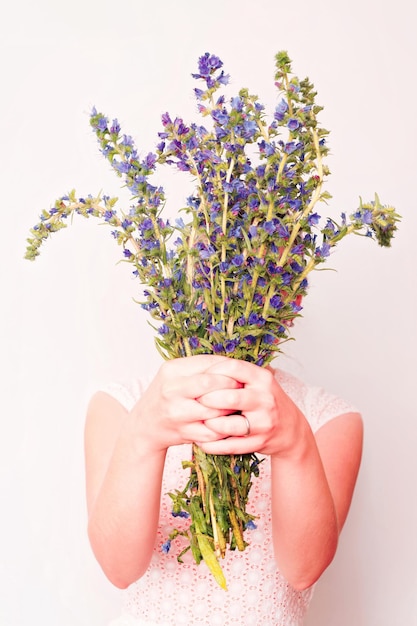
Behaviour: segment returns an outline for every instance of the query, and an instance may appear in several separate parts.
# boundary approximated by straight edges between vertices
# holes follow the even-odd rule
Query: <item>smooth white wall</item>
[[[82,436],[84,413],[90,394],[105,381],[150,375],[160,364],[146,316],[132,300],[138,287],[125,265],[116,265],[120,255],[106,228],[78,220],[71,228],[54,236],[33,265],[22,259],[26,236],[41,210],[74,186],[80,195],[103,190],[124,197],[118,181],[99,153],[87,119],[93,103],[111,117],[116,115],[144,152],[153,149],[164,110],[195,120],[192,73],[199,55],[208,50],[221,56],[237,90],[245,85],[273,109],[276,95],[273,84],[273,56],[279,49],[288,49],[296,72],[314,81],[323,105],[322,123],[331,130],[330,216],[355,207],[359,193],[369,200],[377,190],[383,200],[395,205],[404,218],[391,250],[384,250],[367,240],[352,237],[342,243],[329,264],[338,271],[316,273],[295,337],[279,364],[352,400],[363,411],[366,433],[363,465],[351,514],[341,538],[339,553],[318,587],[307,626],[387,626],[417,623],[415,455],[416,289],[412,252],[417,225],[415,193],[416,96],[415,77],[416,42],[409,2],[383,3],[365,0],[282,3],[269,0],[196,3],[181,0],[152,3],[132,0],[117,3],[100,0],[62,2],[12,3],[2,13],[0,48],[1,345],[0,500],[0,625],[5,626],[103,626],[118,611],[119,595],[104,578],[89,551],[85,530]],[[181,174],[164,179],[173,212],[187,194]]]

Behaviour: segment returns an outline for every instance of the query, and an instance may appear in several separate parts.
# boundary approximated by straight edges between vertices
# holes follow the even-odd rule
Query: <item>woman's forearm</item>
[[[142,576],[149,564],[154,545],[159,515],[162,476],[166,451],[151,451],[141,448],[140,440],[136,437],[134,416],[128,415],[116,443],[104,480],[90,511],[88,532],[93,551],[103,570],[114,585],[124,588]]]
[[[303,589],[312,585],[330,563],[335,553],[338,540],[339,530],[336,509],[313,433],[307,424],[302,429],[301,436],[295,447],[284,455],[271,455],[272,524],[274,547],[278,566],[286,578],[295,588]]]
[[[217,417],[222,411],[218,409],[207,409],[195,398],[213,390],[239,388],[238,384],[228,376],[204,373],[211,365],[225,359],[214,354],[168,361],[161,367],[151,384],[141,395],[129,414],[116,399],[103,392],[96,393],[90,402],[85,429],[86,479],[90,542],[97,559],[108,578],[117,586],[125,587],[141,577],[148,568],[154,547],[159,518],[162,480],[166,454],[170,447],[196,441],[212,441],[224,436],[212,432],[204,423],[206,419]]]

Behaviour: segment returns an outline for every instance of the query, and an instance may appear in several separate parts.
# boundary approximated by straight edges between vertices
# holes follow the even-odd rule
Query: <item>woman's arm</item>
[[[273,537],[277,565],[288,581],[297,589],[307,588],[316,581],[334,557],[340,532],[348,512],[359,467],[362,447],[362,420],[358,413],[346,414],[331,420],[314,435],[305,417],[279,385],[271,371],[232,359],[226,363],[217,364],[210,370],[234,377],[242,384],[239,389],[211,392],[198,400],[209,407],[235,408],[248,418],[251,428],[249,437],[236,436],[200,444],[206,452],[214,454],[240,454],[255,451],[271,456]],[[206,422],[211,429],[225,432],[227,417],[217,417]],[[235,415],[228,428],[244,428],[244,418]]]
[[[92,398],[88,410],[85,431],[86,473],[87,502],[89,519],[88,532],[93,551],[103,570],[111,582],[118,587],[125,588],[145,572],[150,561],[158,520],[161,485],[165,456],[165,450],[151,450],[141,445],[137,433],[135,413],[128,413],[115,399],[100,391]]]
[[[308,588],[317,580],[334,557],[340,532],[347,516],[359,467],[362,447],[362,421],[358,413],[349,413],[335,418],[322,427],[314,436],[308,425],[302,427],[299,440],[284,454],[278,453],[271,455],[272,477],[272,505],[274,546],[278,565],[283,573],[296,589]]]
[[[220,374],[208,374],[204,371],[214,363],[222,361],[222,357],[208,356],[174,360],[164,364],[150,386],[129,413],[118,402],[106,393],[99,392],[92,398],[88,410],[85,429],[86,483],[89,521],[88,526],[89,539],[96,557],[108,578],[118,587],[126,587],[143,575],[149,565],[154,545],[159,516],[161,484],[166,452],[169,446],[192,442],[196,440],[213,441],[220,436],[205,426],[204,420],[222,415],[222,410],[206,408],[195,400],[196,396],[218,389],[237,387],[236,381]]]

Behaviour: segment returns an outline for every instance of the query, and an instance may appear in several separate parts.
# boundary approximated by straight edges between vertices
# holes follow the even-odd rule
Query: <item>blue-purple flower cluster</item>
[[[328,150],[326,143],[327,131],[317,124],[317,115],[321,108],[315,102],[315,93],[310,82],[292,75],[288,54],[277,53],[275,81],[281,94],[270,121],[266,118],[264,106],[244,88],[228,100],[217,92],[230,81],[218,56],[207,53],[200,57],[194,78],[202,82],[204,87],[194,89],[199,111],[209,124],[185,123],[183,119],[164,113],[155,151],[141,158],[131,136],[123,133],[117,119],[110,120],[93,108],[90,121],[103,154],[132,195],[133,205],[126,211],[116,211],[116,199],[105,196],[77,198],[73,192],[59,199],[53,208],[42,213],[41,220],[33,229],[27,252],[28,258],[35,258],[43,239],[66,225],[65,220],[72,212],[101,218],[112,227],[112,235],[123,248],[123,258],[134,265],[134,272],[145,286],[142,307],[160,322],[156,342],[164,356],[172,357],[211,352],[247,359],[261,365],[268,363],[288,337],[294,318],[300,314],[309,272],[328,258],[334,245],[351,231],[377,238],[382,245],[389,245],[398,217],[392,209],[381,205],[376,195],[375,202],[363,204],[347,219],[343,212],[340,225],[329,217],[323,227],[315,205],[331,196],[322,188],[329,171],[323,160]],[[160,165],[167,165],[190,174],[196,182],[194,192],[187,200],[185,210],[190,217],[186,224],[181,218],[173,226],[160,215],[166,201],[163,188],[152,183],[153,174]],[[168,248],[170,237],[175,241]]]
[[[333,246],[349,232],[361,232],[367,236],[384,235],[389,241],[396,226],[392,209],[381,206],[378,200],[355,211],[348,222],[344,213],[340,225],[330,218],[321,228],[319,214],[314,210],[317,203],[331,197],[322,188],[328,170],[322,161],[328,150],[325,141],[328,131],[318,127],[316,116],[320,109],[315,103],[315,92],[308,80],[301,81],[290,74],[290,62],[285,52],[276,57],[276,83],[282,94],[269,123],[266,119],[264,106],[244,88],[228,102],[216,92],[229,81],[219,57],[206,53],[199,59],[198,72],[192,75],[206,86],[195,90],[199,111],[211,124],[185,123],[183,119],[164,113],[155,152],[141,159],[131,137],[122,133],[117,119],[112,122],[94,109],[90,118],[103,154],[132,193],[135,203],[113,232],[114,237],[124,246],[124,257],[135,265],[135,273],[147,286],[142,307],[161,322],[157,343],[163,354],[171,357],[210,352],[248,359],[260,365],[269,362],[288,335],[294,319],[301,311],[301,301],[306,292],[308,273],[329,256]],[[158,166],[163,164],[188,172],[197,182],[194,192],[187,200],[186,211],[192,218],[186,225],[181,219],[173,226],[161,219],[160,210],[165,200],[163,188],[152,185],[149,179]],[[114,225],[117,221],[115,210],[106,208],[103,218]],[[175,231],[174,248],[168,249],[167,242]],[[374,224],[377,213],[383,223],[378,230]],[[252,147],[257,146],[258,158],[254,160]]]

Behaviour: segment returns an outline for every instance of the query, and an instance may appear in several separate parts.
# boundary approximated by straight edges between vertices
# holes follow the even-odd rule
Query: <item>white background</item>
[[[62,2],[17,0],[2,7],[0,50],[1,343],[0,502],[0,626],[103,626],[118,612],[119,594],[104,578],[89,551],[85,534],[82,437],[85,409],[91,393],[104,382],[153,373],[159,362],[146,316],[133,301],[139,287],[124,264],[116,265],[121,255],[106,227],[80,220],[51,239],[34,265],[23,260],[26,236],[41,210],[74,186],[80,195],[101,191],[122,195],[120,183],[98,151],[87,118],[92,105],[121,121],[124,131],[133,135],[144,154],[154,147],[163,111],[196,120],[192,73],[199,55],[209,51],[221,56],[237,90],[245,85],[272,110],[276,101],[273,77],[275,52],[286,48],[300,77],[308,75],[318,88],[323,125],[330,129],[331,204],[322,210],[337,218],[341,210],[354,210],[359,195],[371,200],[375,191],[404,216],[391,250],[382,249],[367,239],[352,237],[342,242],[328,264],[338,272],[317,272],[287,355],[279,358],[281,366],[346,397],[362,409],[366,431],[364,459],[351,514],[341,538],[338,556],[320,581],[307,626],[384,626],[417,624],[417,545],[415,423],[416,286],[413,250],[417,226],[415,173],[416,111],[415,65],[417,46],[409,2],[302,0],[294,2],[240,0],[199,2],[76,0]],[[181,173],[162,180],[170,199],[168,210],[175,211],[189,193]]]

